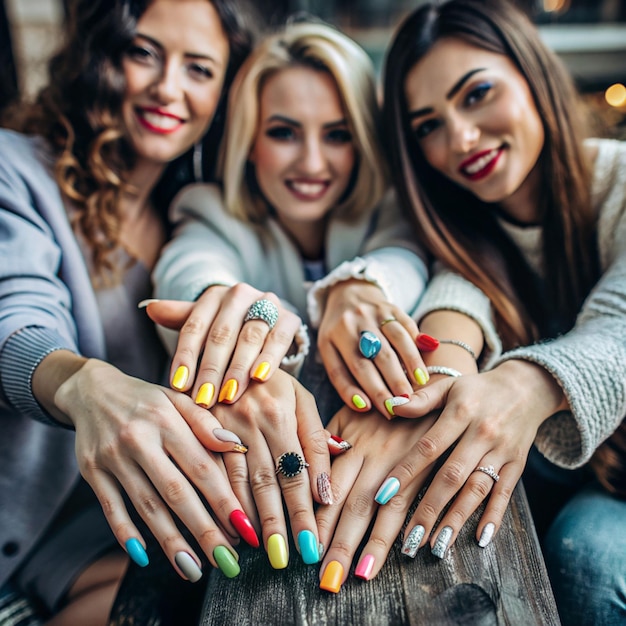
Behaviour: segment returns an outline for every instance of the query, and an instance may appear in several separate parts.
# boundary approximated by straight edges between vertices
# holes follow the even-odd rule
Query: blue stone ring
[[[285,452],[277,460],[277,464],[275,472],[276,474],[280,473],[286,477],[294,477],[302,472],[305,468],[310,467],[299,454],[294,452]]]
[[[368,359],[374,359],[380,352],[382,345],[380,340],[372,331],[362,331],[360,335],[359,344],[359,350],[364,357]]]
[[[250,306],[244,319],[244,323],[253,320],[261,320],[268,324],[270,330],[274,328],[279,316],[278,310],[275,304],[269,300],[265,299],[257,300]]]

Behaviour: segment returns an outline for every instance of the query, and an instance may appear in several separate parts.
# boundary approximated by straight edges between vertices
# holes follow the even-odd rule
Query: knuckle
[[[377,535],[376,536],[372,535],[369,540],[369,544],[370,543],[377,547],[386,554],[391,548],[391,544],[381,536]]]
[[[464,477],[464,468],[462,464],[454,461],[448,461],[440,471],[440,477],[446,484],[454,488],[458,487],[463,483]]]
[[[136,505],[141,516],[149,519],[155,517],[161,508],[162,505],[160,500],[152,494],[141,494]]]
[[[431,504],[428,500],[424,500],[420,503],[419,507],[421,515],[429,521],[431,526],[434,521],[438,517],[439,511],[433,504]]]
[[[182,327],[180,331],[181,336],[190,337],[194,337],[199,336],[203,334],[205,330],[205,325],[204,321],[201,317],[191,314],[185,322]]]
[[[217,345],[228,345],[234,337],[234,331],[231,327],[223,325],[215,325],[210,328],[208,335],[208,341]]]
[[[477,433],[480,438],[489,442],[493,442],[497,439],[499,434],[500,428],[493,420],[484,419],[479,422],[477,426]]]
[[[179,546],[181,536],[177,534],[169,534],[162,538],[161,538],[159,542],[163,550],[167,554],[173,554]]]
[[[393,475],[399,479],[402,484],[413,479],[417,472],[417,467],[415,463],[410,458],[406,458],[400,463],[399,463],[393,471]]]
[[[352,545],[342,540],[334,540],[332,545],[332,549],[333,553],[338,553],[345,556],[351,561],[353,553],[353,549]]]
[[[357,517],[366,517],[372,513],[374,509],[374,499],[363,493],[358,493],[354,498],[350,498],[346,504],[349,513]]]
[[[276,487],[276,479],[275,472],[268,468],[259,468],[250,474],[250,484],[254,493],[260,494]]]
[[[213,467],[206,458],[196,458],[191,460],[190,465],[190,473],[194,483],[205,480],[209,476],[211,475]]]
[[[177,478],[173,478],[166,481],[162,494],[167,504],[172,508],[180,504],[185,500],[186,494],[185,484],[182,479]]]
[[[213,546],[221,543],[220,533],[215,527],[207,526],[201,531],[197,537],[198,542],[202,546]],[[209,554],[213,553],[211,549],[208,553]]]
[[[439,443],[433,436],[425,435],[419,439],[415,445],[415,448],[418,454],[426,459],[432,461],[439,457]]]
[[[469,481],[468,486],[471,494],[481,501],[485,499],[489,494],[493,485],[481,479],[479,480],[475,480]]]
[[[297,506],[288,508],[289,513],[289,517],[292,522],[299,525],[304,524],[309,521],[311,514],[311,510],[305,506],[301,504]]]
[[[248,485],[248,474],[247,467],[243,464],[228,468],[230,469],[228,471],[229,480],[232,485]]]
[[[258,324],[246,323],[242,328],[239,335],[239,340],[245,344],[253,346],[262,345],[266,338],[268,325],[263,322]]]

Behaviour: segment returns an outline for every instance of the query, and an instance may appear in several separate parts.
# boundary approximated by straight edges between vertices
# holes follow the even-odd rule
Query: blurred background
[[[546,43],[560,55],[572,74],[592,113],[598,134],[626,139],[626,0],[514,0],[538,25]],[[45,80],[47,59],[59,41],[68,4],[73,0],[0,0],[0,109],[22,94],[30,98]],[[347,32],[367,50],[379,69],[382,63],[384,52],[395,27],[406,14],[419,4],[420,0],[252,0],[269,23],[279,23],[292,13],[303,11],[317,15]]]

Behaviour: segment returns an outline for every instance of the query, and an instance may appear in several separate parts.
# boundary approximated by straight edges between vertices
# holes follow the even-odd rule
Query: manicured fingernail
[[[439,346],[439,342],[437,339],[430,336],[424,333],[420,333],[416,340],[416,344],[419,350],[429,352],[436,350]]]
[[[323,556],[325,550],[324,545],[320,542],[318,545],[319,559],[321,560]]]
[[[331,484],[329,475],[325,472],[323,472],[318,475],[317,480],[318,493],[323,504],[329,505],[333,505],[333,500]]]
[[[344,571],[343,566],[337,561],[330,561],[328,564],[323,574],[320,584],[320,588],[333,593],[338,593],[341,587]]]
[[[375,496],[375,501],[380,504],[383,505],[387,504],[392,497],[396,495],[400,487],[400,483],[398,479],[394,477],[388,477],[380,487]]]
[[[257,367],[254,372],[252,376],[253,379],[260,382],[265,381],[270,371],[270,366],[269,362],[261,362]]]
[[[248,447],[242,443],[240,439],[236,434],[231,431],[221,428],[217,428],[213,430],[214,436],[219,440],[223,442],[232,443],[233,446],[231,451],[236,452],[243,453],[247,453]]]
[[[434,546],[431,551],[433,555],[441,559],[445,558],[444,557],[453,533],[453,529],[451,527],[447,526],[440,531],[438,535]]]
[[[125,546],[127,552],[129,556],[135,563],[141,567],[146,567],[149,563],[149,559],[145,549],[141,543],[137,538],[131,538],[126,541]]]
[[[361,560],[357,566],[355,570],[355,576],[361,579],[366,580],[370,579],[375,560],[373,555],[367,553]]]
[[[258,537],[251,522],[244,512],[240,510],[233,510],[229,517],[231,523],[239,534],[246,542],[253,547],[258,548],[260,544]]]
[[[281,534],[277,533],[270,536],[267,543],[267,551],[271,566],[275,569],[283,569],[287,567],[288,563],[288,555],[286,543],[284,538]]]
[[[394,409],[395,406],[401,406],[406,404],[409,402],[409,398],[402,396],[396,396],[385,400],[384,404],[388,412],[391,416],[395,416]]]
[[[418,368],[414,370],[414,377],[417,383],[422,386],[426,384],[429,380],[429,374],[421,368]]]
[[[367,405],[364,399],[358,394],[354,394],[352,397],[352,402],[356,409],[361,410],[366,409]]]
[[[225,402],[229,403],[233,401],[238,390],[238,382],[234,379],[229,379],[223,386],[220,391],[218,402]]]
[[[189,376],[189,369],[185,366],[181,364],[176,370],[172,380],[172,387],[180,391],[184,388],[188,380]]]
[[[196,404],[203,407],[208,409],[210,407],[214,397],[215,389],[213,384],[208,382],[201,385],[196,396],[195,401]]]
[[[181,551],[175,554],[175,561],[178,567],[190,582],[194,583],[201,579],[202,575],[202,572],[193,558],[187,552]]]
[[[343,453],[352,448],[352,444],[347,441],[336,435],[331,435],[328,441],[329,452],[332,456],[336,456]]]
[[[320,558],[318,541],[313,533],[309,530],[303,530],[298,533],[298,544],[303,562],[306,564],[314,564],[318,562]]]
[[[220,570],[226,578],[235,578],[240,572],[240,568],[236,559],[228,548],[224,546],[218,546],[214,549],[213,554],[214,558],[217,563]]]
[[[404,555],[415,558],[420,545],[425,533],[424,526],[418,525],[413,528],[404,541],[401,551]]]
[[[495,530],[495,524],[490,522],[491,523],[486,524],[482,532],[478,543],[479,547],[484,548],[490,543],[493,537]]]
[[[153,299],[145,299],[138,303],[137,307],[140,309],[147,307],[149,304],[162,301],[160,299],[156,299],[152,298]]]

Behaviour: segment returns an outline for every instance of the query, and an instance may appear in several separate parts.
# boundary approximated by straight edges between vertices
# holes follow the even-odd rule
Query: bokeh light
[[[626,87],[620,83],[616,83],[607,88],[605,92],[605,99],[608,104],[613,107],[619,107],[626,106]]]

